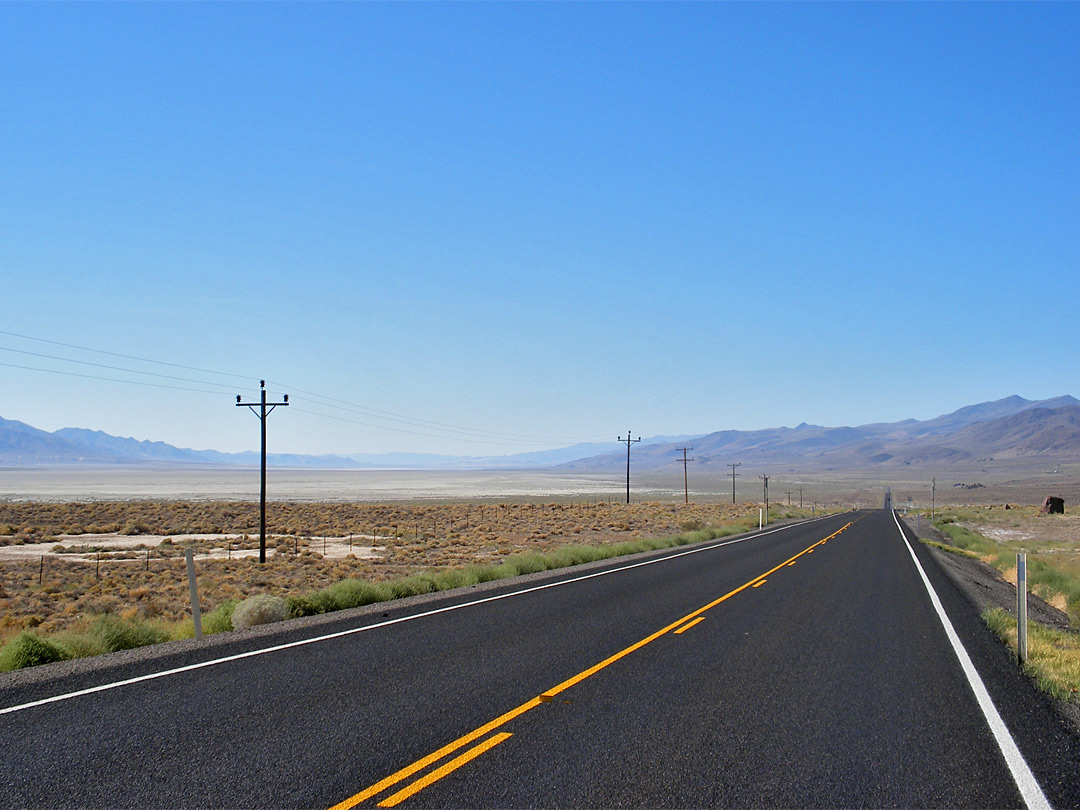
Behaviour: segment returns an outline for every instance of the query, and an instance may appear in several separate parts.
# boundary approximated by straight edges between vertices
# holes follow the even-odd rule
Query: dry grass
[[[1028,659],[1024,666],[1025,671],[1036,681],[1043,690],[1062,700],[1077,701],[1080,693],[1080,634],[1056,631],[1029,621],[1028,626]],[[1002,609],[987,610],[983,615],[989,626],[1010,648],[1015,655],[1018,648],[1016,619]]]
[[[1005,509],[996,506],[939,509],[939,527],[951,535],[954,543],[976,554],[984,561],[998,568],[1004,579],[1015,586],[1017,580],[1016,553],[1023,550],[1028,556],[1028,580],[1031,590],[1046,601],[1066,613],[1074,626],[1080,627],[1080,514],[1041,515],[1036,506],[1022,506]]]
[[[519,502],[430,504],[268,503],[268,562],[262,566],[254,559],[202,559],[198,565],[200,601],[204,611],[257,594],[288,595],[316,591],[348,578],[386,583],[423,572],[498,563],[515,554],[549,551],[569,545],[606,545],[647,537],[660,537],[757,518],[757,505],[703,504],[638,504]],[[41,635],[81,632],[101,615],[158,622],[173,631],[190,616],[183,547],[168,540],[84,560],[54,552],[58,536],[106,532],[139,535],[233,534],[248,537],[234,543],[232,548],[258,548],[258,505],[244,502],[170,502],[136,501],[95,503],[0,503],[0,544],[32,545],[41,551],[28,559],[0,562],[0,642],[30,629]],[[345,538],[352,534],[357,551],[377,546],[374,559],[322,554],[322,536]],[[188,542],[200,555],[221,547],[220,539],[204,538]],[[76,544],[64,539],[65,550]]]

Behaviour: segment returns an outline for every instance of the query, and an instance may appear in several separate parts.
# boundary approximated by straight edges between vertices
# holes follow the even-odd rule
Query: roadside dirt
[[[1016,585],[1003,578],[996,568],[980,560],[941,550],[929,545],[929,550],[942,569],[957,586],[967,599],[981,611],[990,608],[1000,608],[1015,617],[1017,613],[1017,596]],[[1078,632],[1070,625],[1068,617],[1065,613],[1034,594],[1028,594],[1028,619],[1053,629],[1073,633]],[[1080,705],[1065,701],[1053,700],[1058,712],[1076,735],[1080,737]],[[904,522],[909,531],[921,540],[927,540],[950,545],[948,537],[924,521],[916,533],[915,522],[905,518]]]
[[[267,503],[267,564],[259,565],[258,503],[159,501],[42,503],[0,501],[0,643],[27,629],[46,634],[77,630],[103,613],[167,623],[185,621],[191,608],[183,554],[188,547],[194,552],[204,613],[227,601],[262,593],[285,595],[315,591],[345,579],[388,581],[435,569],[496,564],[515,554],[550,551],[565,545],[601,545],[692,531],[708,526],[756,522],[757,505],[644,503],[627,505],[604,502],[308,503]]]
[[[259,539],[240,534],[189,534],[124,536],[114,533],[57,535],[54,543],[40,543],[24,545],[0,546],[0,561],[34,561],[42,556],[93,562],[102,554],[108,555],[113,552],[143,552],[150,549],[175,553],[174,546],[181,548],[190,544],[202,550],[194,554],[194,560],[218,560],[259,556],[259,549],[248,547]],[[351,555],[356,559],[376,559],[384,549],[372,543],[393,538],[369,534],[344,537],[313,536],[304,538],[305,546],[318,551],[323,559],[345,559]],[[59,545],[63,551],[54,551]]]

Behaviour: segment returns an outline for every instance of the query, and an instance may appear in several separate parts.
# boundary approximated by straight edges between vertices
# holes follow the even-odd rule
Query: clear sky
[[[257,399],[260,376],[293,404],[269,418],[271,451],[312,453],[406,451],[485,454],[537,449],[625,435],[686,434],[809,423],[838,425],[932,417],[968,404],[1018,394],[1034,400],[1080,391],[1080,4],[221,3],[81,4],[1,3],[0,13],[0,416],[50,430],[73,425],[196,448],[256,449],[258,422],[233,404],[237,393]]]

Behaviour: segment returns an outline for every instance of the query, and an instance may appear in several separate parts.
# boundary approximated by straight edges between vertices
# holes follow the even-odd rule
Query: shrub
[[[231,624],[234,629],[241,629],[254,626],[282,621],[290,617],[290,606],[286,599],[264,594],[260,594],[248,598],[236,605],[231,616]]]
[[[99,641],[86,632],[75,630],[70,630],[57,636],[55,640],[61,646],[67,658],[81,658],[99,655],[104,652]]]
[[[236,599],[229,599],[219,605],[212,611],[202,617],[202,629],[205,634],[213,634],[233,630],[232,616],[240,600]]]
[[[156,625],[137,620],[125,620],[106,615],[98,618],[91,629],[91,635],[98,641],[105,652],[111,652],[141,647],[164,642],[170,640],[168,633]]]
[[[390,582],[389,587],[395,598],[403,598],[416,595],[434,592],[437,590],[435,582],[430,575],[419,574]]]
[[[0,652],[0,671],[5,671],[44,664],[62,660],[68,657],[60,647],[46,640],[42,639],[32,632],[27,631],[22,633],[7,643]]]
[[[346,609],[388,600],[392,597],[392,593],[386,585],[376,584],[356,579],[349,579],[334,584],[325,589],[340,609]]]
[[[325,591],[317,591],[301,596],[290,596],[285,599],[290,614],[294,617],[317,615],[333,611],[337,609],[336,601],[332,595]]]

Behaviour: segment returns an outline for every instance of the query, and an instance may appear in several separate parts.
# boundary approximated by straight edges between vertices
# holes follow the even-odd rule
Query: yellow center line
[[[681,634],[685,632],[704,620],[704,617],[699,617],[685,625],[674,631],[675,634]]]
[[[509,732],[503,732],[498,734],[469,750],[381,802],[378,806],[384,808],[393,807],[433,783],[441,779],[512,736]]]
[[[357,794],[334,806],[329,810],[347,810],[395,785],[453,752],[541,704],[541,699],[536,697],[490,722],[482,726],[395,773]]]
[[[766,572],[632,645],[537,696],[495,719],[334,806],[329,810],[347,810],[401,782],[452,753],[538,706],[550,702],[557,695],[685,624],[684,630],[697,623],[706,612],[746,589],[764,584],[767,577],[840,534],[853,524],[849,522],[835,532]],[[442,777],[436,776],[452,765],[454,770],[490,748],[486,742],[455,759],[386,800],[397,802],[418,791]],[[497,744],[510,735],[502,733],[491,738]],[[382,803],[381,808],[393,805]]]

